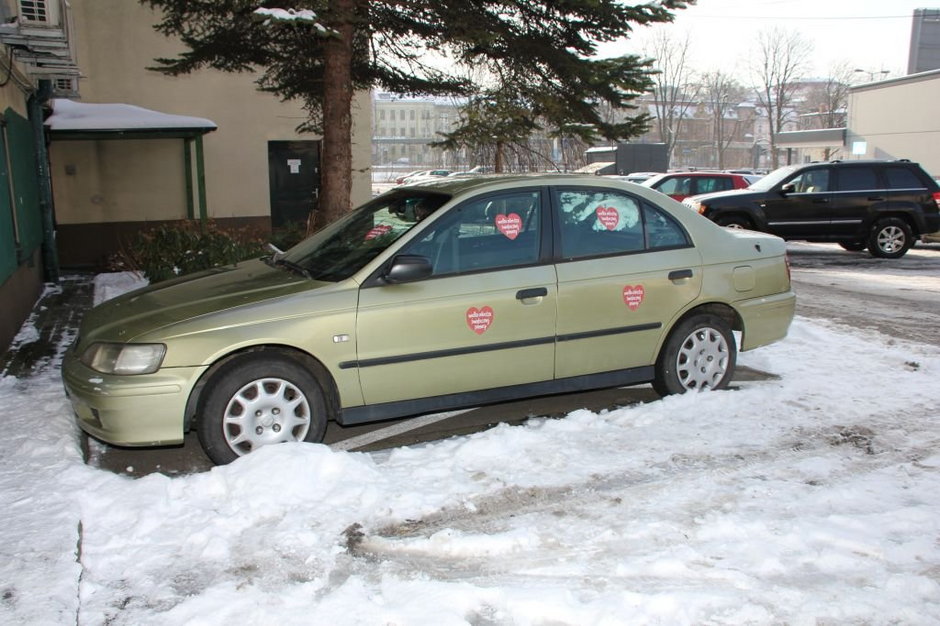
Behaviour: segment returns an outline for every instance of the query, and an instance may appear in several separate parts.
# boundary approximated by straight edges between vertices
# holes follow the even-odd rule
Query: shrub
[[[264,248],[265,241],[258,232],[247,228],[222,229],[210,221],[204,224],[198,221],[179,221],[165,224],[141,231],[117,254],[111,258],[110,269],[135,271],[144,275],[151,284],[190,273],[262,256],[266,252]]]

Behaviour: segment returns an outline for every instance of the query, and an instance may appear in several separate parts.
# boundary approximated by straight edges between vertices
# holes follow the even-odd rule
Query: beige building
[[[940,127],[937,123],[937,103],[940,99],[940,69],[852,87],[849,97],[845,158],[907,159],[920,163],[928,173],[940,177]]]
[[[50,158],[60,259],[64,266],[98,266],[140,226],[168,220],[207,217],[222,225],[251,226],[262,231],[304,218],[316,202],[319,186],[319,138],[294,130],[306,118],[299,104],[280,102],[276,96],[256,91],[252,76],[207,70],[174,78],[147,69],[159,57],[174,57],[185,48],[176,40],[166,38],[152,30],[159,17],[152,9],[130,0],[70,0],[74,45],[81,73],[76,90],[82,104],[128,104],[149,110],[152,120],[164,114],[209,122],[201,128],[156,123],[150,127],[130,123],[122,116],[97,115],[98,124],[50,132]],[[369,95],[361,94],[355,102],[353,152],[353,204],[364,202],[370,195]]]

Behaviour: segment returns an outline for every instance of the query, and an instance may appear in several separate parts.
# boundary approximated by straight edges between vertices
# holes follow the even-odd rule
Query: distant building
[[[431,143],[443,139],[442,134],[453,130],[458,124],[461,101],[453,98],[418,97],[406,96],[384,92],[372,92],[372,163],[376,166],[398,166],[407,169],[442,167],[452,169],[466,165],[462,161],[461,154],[432,147]]]
[[[913,16],[908,69],[908,75],[932,70],[940,68],[940,9],[934,8],[915,9]]]

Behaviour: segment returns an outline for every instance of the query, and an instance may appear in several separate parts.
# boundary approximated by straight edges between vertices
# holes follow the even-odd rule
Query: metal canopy
[[[184,143],[183,159],[187,197],[187,215],[191,220],[196,218],[196,203],[198,199],[198,217],[203,221],[208,219],[202,136],[217,129],[216,124],[209,119],[168,114],[127,104],[107,104],[81,103],[68,100],[56,99],[52,101],[53,113],[44,121],[50,141],[76,141],[182,139]]]

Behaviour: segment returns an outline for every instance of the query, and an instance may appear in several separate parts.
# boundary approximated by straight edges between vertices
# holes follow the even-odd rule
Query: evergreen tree
[[[682,9],[695,0],[659,0],[633,5],[614,0],[293,0],[290,12],[257,12],[259,4],[284,6],[281,2],[250,0],[139,0],[163,13],[156,30],[167,36],[178,37],[188,49],[175,58],[157,59],[157,69],[173,76],[207,67],[234,72],[259,72],[258,86],[285,99],[300,100],[310,117],[306,129],[322,132],[322,182],[317,225],[332,221],[350,209],[351,165],[351,111],[353,90],[377,87],[403,94],[466,95],[505,88],[558,128],[584,125],[605,138],[623,138],[635,133],[643,122],[605,123],[596,109],[603,102],[622,107],[649,87],[649,65],[633,54],[610,59],[595,59],[598,44],[628,37],[634,26],[673,20],[673,10]],[[465,68],[479,69],[479,81],[469,78]]]

